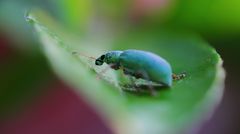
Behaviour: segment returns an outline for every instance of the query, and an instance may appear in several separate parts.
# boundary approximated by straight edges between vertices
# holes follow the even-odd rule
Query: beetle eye
[[[103,55],[99,58],[102,60],[104,60],[105,56],[106,55]]]

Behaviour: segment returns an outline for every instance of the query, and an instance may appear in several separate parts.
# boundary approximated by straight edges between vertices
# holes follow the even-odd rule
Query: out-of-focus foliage
[[[112,1],[106,0],[102,0],[95,2],[86,2],[83,0],[61,0],[65,5],[61,6],[61,9],[65,11],[67,21],[71,21],[76,24],[82,24],[87,21],[83,19],[87,19],[92,15],[100,15],[100,17],[108,17],[113,18],[119,21],[128,21],[132,19],[137,19],[137,21],[145,21],[154,20],[153,23],[158,27],[170,26],[171,27],[179,27],[197,31],[202,33],[207,36],[211,35],[218,36],[226,35],[239,34],[240,32],[240,14],[239,16],[240,8],[240,2],[237,0],[230,0],[232,1],[224,0],[216,0],[212,1],[206,0],[194,0],[196,1],[188,0],[133,0],[129,1],[125,0],[118,0]],[[74,5],[70,9],[70,5]],[[84,5],[84,9],[80,7]]]
[[[213,1],[205,0],[194,0],[196,1],[188,0],[184,0],[177,3],[179,3],[175,11],[175,15],[173,21],[174,22],[186,27],[193,28],[201,32],[206,33],[225,35],[236,33],[239,34],[240,32],[240,14],[239,16],[240,8],[240,1],[238,0],[211,0]]]
[[[59,7],[59,10],[63,10],[65,12],[61,12],[60,16],[64,21],[72,30],[75,29],[75,33],[78,30],[84,30],[88,24],[91,18],[93,10],[92,3],[93,3],[92,1],[80,0],[60,0],[56,2]]]
[[[33,38],[31,31],[22,18],[27,11],[31,11],[32,8],[37,7],[47,10],[52,14],[58,18],[58,20],[73,31],[80,33],[90,27],[91,27],[93,22],[100,23],[103,21],[108,21],[109,23],[126,22],[130,21],[140,23],[147,22],[152,22],[149,25],[156,27],[166,27],[183,28],[203,33],[205,37],[212,36],[232,36],[240,33],[240,17],[239,12],[240,2],[237,0],[216,0],[212,1],[204,0],[194,0],[196,1],[188,0],[136,0],[113,0],[115,1],[107,0],[94,1],[78,0],[41,1],[39,0],[30,1],[32,0],[2,0],[0,3],[0,27],[10,34],[17,35],[19,36],[14,36],[19,40],[24,41],[29,43]],[[26,49],[33,47],[29,44]]]
[[[47,65],[42,56],[31,56],[33,57],[26,56],[22,56],[20,57],[13,58],[7,59],[11,61],[9,61],[4,64],[2,62],[0,65],[1,75],[0,82],[1,80],[0,89],[0,93],[1,91],[0,98],[0,117],[1,121],[9,116],[9,115],[14,114],[22,108],[22,106],[30,100],[35,99],[31,97],[38,95],[37,94],[41,93],[42,84],[46,84],[50,77],[49,72],[50,72]]]

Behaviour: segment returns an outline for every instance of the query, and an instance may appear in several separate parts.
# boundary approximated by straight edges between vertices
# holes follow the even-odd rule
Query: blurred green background
[[[144,27],[148,28],[149,25],[159,29],[168,27],[174,29],[184,29],[188,31],[195,32],[202,36],[210,44],[215,47],[222,57],[227,74],[226,85],[223,100],[211,119],[203,124],[198,133],[201,134],[236,134],[240,133],[240,129],[238,125],[240,121],[239,111],[240,95],[238,78],[240,65],[239,60],[240,55],[238,51],[240,47],[240,0],[234,0],[175,0],[100,0],[96,1],[76,0],[46,0],[42,1],[38,0],[0,0],[0,101],[0,133],[7,134],[49,133],[53,134],[78,133],[112,133],[111,131],[98,116],[96,111],[92,110],[79,96],[75,94],[69,86],[64,84],[53,73],[41,51],[41,46],[32,28],[25,20],[24,15],[33,8],[40,8],[46,11],[68,30],[81,36],[88,30],[92,28],[99,28],[100,32],[104,26],[101,22],[106,21],[115,29],[121,31],[122,23],[126,27],[130,27],[131,25]],[[94,27],[96,22],[101,26]]]

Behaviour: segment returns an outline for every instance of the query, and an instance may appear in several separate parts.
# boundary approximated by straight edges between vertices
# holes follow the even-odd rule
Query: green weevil
[[[155,82],[167,87],[171,87],[172,86],[172,82],[173,80],[182,79],[186,75],[183,73],[179,75],[176,75],[172,73],[172,69],[170,65],[166,60],[159,56],[153,53],[145,51],[139,50],[126,50],[124,51],[110,51],[102,55],[98,58],[95,61],[95,65],[101,66],[104,63],[109,64],[111,68],[116,70],[121,69],[122,69],[124,74],[132,76],[138,79],[139,78]]]

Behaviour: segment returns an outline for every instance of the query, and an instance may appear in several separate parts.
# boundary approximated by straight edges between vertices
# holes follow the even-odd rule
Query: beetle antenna
[[[78,55],[86,57],[90,59],[96,60],[96,58],[89,56],[85,55],[85,54],[74,51],[74,52],[71,53],[74,55]]]

